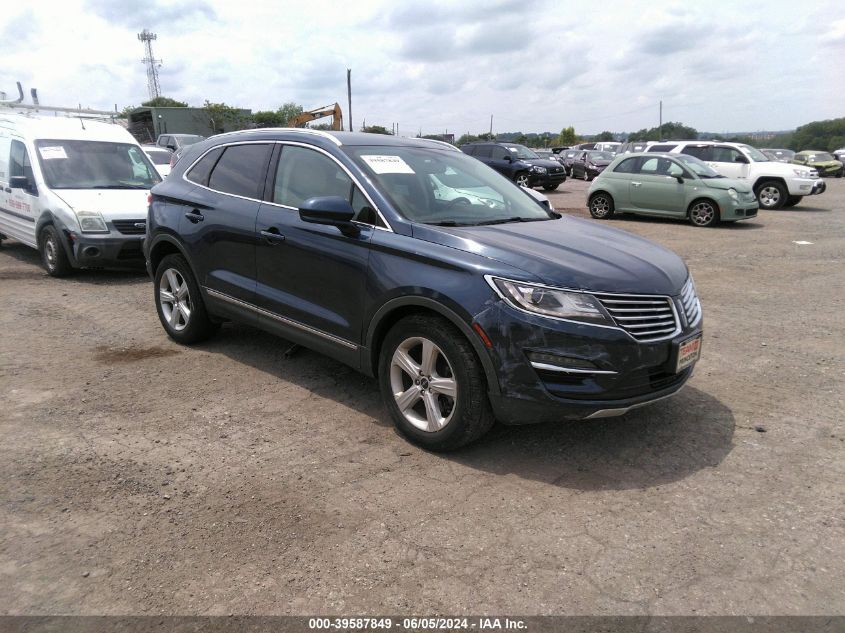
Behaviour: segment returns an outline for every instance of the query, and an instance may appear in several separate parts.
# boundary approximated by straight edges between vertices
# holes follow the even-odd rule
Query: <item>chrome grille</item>
[[[652,295],[636,295],[594,294],[617,324],[638,341],[653,341],[671,337],[680,329],[671,298]]]
[[[116,230],[123,234],[132,235],[138,235],[145,234],[146,230],[146,219],[130,219],[128,220],[111,220]]]
[[[701,317],[701,308],[692,277],[689,277],[681,292],[681,300],[688,325],[691,326],[695,325]]]

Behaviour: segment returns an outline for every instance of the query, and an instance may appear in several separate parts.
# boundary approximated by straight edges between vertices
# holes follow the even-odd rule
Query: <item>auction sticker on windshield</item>
[[[701,348],[702,337],[700,334],[695,337],[687,340],[680,343],[678,353],[676,368],[676,374],[699,360]]]
[[[376,174],[395,173],[415,174],[413,170],[400,156],[382,155],[362,155],[361,157],[373,170]]]
[[[43,147],[38,147],[39,151],[42,158],[46,160],[53,159],[66,159],[67,157],[64,147],[60,146],[47,146]]]

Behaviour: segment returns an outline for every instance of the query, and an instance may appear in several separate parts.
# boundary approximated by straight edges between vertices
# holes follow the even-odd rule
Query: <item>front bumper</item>
[[[548,172],[544,174],[538,174],[534,172],[530,172],[531,182],[532,186],[556,186],[562,183],[566,180],[566,171],[561,166],[561,171],[557,172]]]
[[[622,329],[599,327],[537,316],[519,311],[501,302],[477,315],[475,319],[494,343],[490,353],[498,377],[500,395],[489,398],[497,419],[506,424],[525,424],[539,422],[581,419],[619,415],[629,410],[672,395],[681,389],[693,372],[693,365],[675,373],[679,344],[701,333],[701,319],[693,326],[686,326],[670,339],[654,342],[638,342]],[[580,372],[566,372],[547,370],[528,360],[528,352],[556,355],[591,363],[596,369]]]
[[[820,178],[795,178],[787,181],[788,185],[789,194],[793,196],[798,196],[817,195],[823,193],[826,189],[826,184],[824,180]]]
[[[142,250],[142,242],[145,235],[129,236],[114,232],[107,234],[84,234],[77,232],[66,232],[67,241],[71,262],[75,267],[120,268],[144,268],[144,258]]]

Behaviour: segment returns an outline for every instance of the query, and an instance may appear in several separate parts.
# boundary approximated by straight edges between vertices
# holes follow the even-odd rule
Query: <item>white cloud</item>
[[[486,131],[492,113],[496,131],[548,131],[573,124],[579,132],[628,131],[657,124],[657,101],[664,100],[664,120],[676,120],[706,131],[786,129],[814,120],[842,116],[843,73],[824,59],[841,59],[845,45],[845,22],[839,17],[840,2],[817,2],[808,7],[790,0],[706,3],[670,2],[655,6],[611,0],[581,12],[580,5],[539,0],[535,2],[407,1],[325,2],[317,6],[264,1],[245,4],[219,0],[148,0],[131,12],[119,0],[55,0],[0,14],[0,39],[4,44],[0,89],[14,95],[16,80],[38,89],[43,103],[111,109],[139,103],[147,98],[142,46],[135,35],[146,27],[158,33],[153,50],[163,62],[160,73],[163,94],[199,105],[206,99],[261,111],[292,100],[310,108],[338,101],[346,111],[346,68],[353,68],[353,123],[399,124],[403,133],[444,131]]]

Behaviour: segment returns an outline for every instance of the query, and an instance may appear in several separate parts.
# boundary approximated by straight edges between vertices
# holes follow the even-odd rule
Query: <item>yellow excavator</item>
[[[287,127],[304,127],[308,122],[325,117],[332,116],[331,129],[337,131],[343,130],[343,122],[341,109],[338,103],[304,112],[294,117],[287,122]]]

